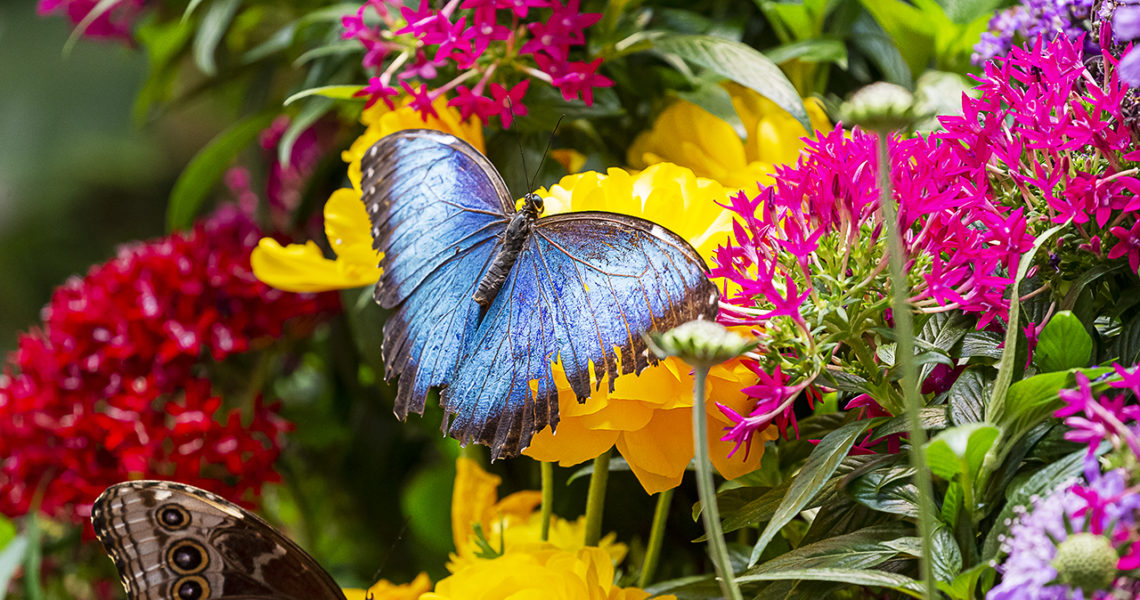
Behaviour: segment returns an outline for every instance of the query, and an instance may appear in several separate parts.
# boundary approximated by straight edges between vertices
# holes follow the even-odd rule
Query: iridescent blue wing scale
[[[605,376],[612,391],[616,375],[639,372],[656,361],[641,336],[651,330],[666,330],[696,318],[715,318],[719,297],[715,287],[706,277],[704,261],[682,237],[650,221],[613,213],[581,212],[539,219],[529,242],[517,260],[501,292],[487,310],[450,387],[440,395],[445,411],[455,416],[449,433],[463,441],[473,440],[491,446],[493,457],[514,455],[529,444],[533,432],[557,423],[557,394],[549,365],[558,358],[579,401],[589,397],[591,364],[599,387]]]
[[[514,209],[504,182],[484,156],[455,136],[429,130],[409,130],[386,136],[369,149],[362,161],[362,198],[371,220],[374,248],[384,253],[380,262],[383,272],[375,290],[376,301],[386,308],[397,308],[385,324],[382,351],[388,379],[400,375],[395,411],[402,420],[410,412],[422,413],[429,388],[448,384],[479,320],[479,306],[471,300],[476,284],[490,262],[497,241]]]

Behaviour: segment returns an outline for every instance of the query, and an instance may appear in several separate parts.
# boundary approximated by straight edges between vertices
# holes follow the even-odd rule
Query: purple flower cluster
[[[1040,37],[1033,48],[1016,48],[1005,58],[987,63],[975,98],[963,95],[963,116],[941,118],[946,131],[930,136],[889,141],[890,172],[912,289],[911,303],[924,313],[958,310],[975,315],[981,329],[1008,317],[1008,289],[1021,256],[1032,248],[1035,237],[1057,222],[1067,224],[1059,250],[1107,261],[1127,257],[1134,272],[1140,267],[1140,179],[1127,163],[1140,157],[1140,153],[1127,153],[1132,141],[1119,110],[1124,91],[1114,73],[1098,83],[1083,65],[1080,42],[1061,37],[1047,43]],[[882,297],[886,262],[878,200],[876,137],[858,130],[847,133],[840,128],[809,142],[797,165],[778,169],[776,183],[753,196],[741,192],[726,206],[736,215],[732,243],[718,249],[713,276],[724,278],[727,303],[720,316],[725,324],[762,326],[770,339],[782,329],[772,322],[782,316],[809,341],[813,336],[806,322],[818,323],[829,302],[847,303]],[[789,417],[787,390],[798,390],[843,348],[828,348],[814,369],[789,370],[816,348],[770,346],[765,372],[772,373],[773,384],[764,388],[751,415],[736,417],[728,438],[746,443],[757,429]],[[1059,273],[1043,262],[1036,267],[1044,279]]]
[[[1131,597],[1140,592],[1137,581],[1125,575],[1140,565],[1140,544],[1133,543],[1137,540],[1137,516],[1140,512],[1140,494],[1129,488],[1125,469],[1117,469],[1101,475],[1095,457],[1085,461],[1087,485],[1079,483],[1057,489],[1047,496],[1035,500],[1030,510],[1022,510],[1002,540],[1002,550],[1008,556],[998,568],[1002,575],[1002,581],[988,592],[986,600],[1018,600],[1030,598],[1037,600],[1086,600]],[[1073,571],[1079,571],[1088,565],[1074,565],[1063,559],[1067,544],[1079,543],[1078,537],[1096,536],[1110,553],[1104,587],[1086,589],[1073,583]],[[1115,557],[1115,573],[1111,563]],[[1084,556],[1086,563],[1092,557]]]
[[[578,0],[486,0],[451,0],[439,9],[434,9],[424,0],[414,10],[394,0],[367,0],[355,15],[343,18],[344,39],[358,39],[366,49],[363,65],[377,73],[360,94],[369,98],[369,105],[381,100],[393,107],[392,98],[406,92],[412,99],[412,105],[425,116],[436,113],[431,103],[441,95],[455,92],[449,104],[458,108],[465,120],[473,115],[483,120],[498,116],[504,127],[509,127],[515,115],[527,115],[524,98],[532,77],[556,87],[567,101],[580,98],[592,106],[594,88],[611,86],[613,82],[597,72],[601,58],[590,61],[571,61],[571,54],[585,43],[584,30],[601,19],[601,13],[580,13]],[[366,14],[370,10],[379,15],[380,25],[371,26]],[[443,70],[452,73],[448,79],[442,75]]]
[[[989,31],[983,33],[980,42],[975,46],[972,61],[979,66],[996,56],[1005,55],[1020,40],[1031,41],[1040,36],[1050,40],[1060,35],[1075,40],[1088,31],[1086,23],[1091,16],[1094,0],[1021,0],[1019,5],[996,12],[989,24]]]

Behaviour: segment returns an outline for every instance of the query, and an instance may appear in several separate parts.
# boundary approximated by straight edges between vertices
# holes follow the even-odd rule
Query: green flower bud
[[[882,133],[908,128],[918,120],[914,96],[910,91],[899,85],[883,82],[878,82],[862,88],[853,94],[849,100],[841,105],[839,113],[843,122],[859,125],[865,129]]]
[[[676,356],[690,365],[708,367],[733,358],[757,346],[759,340],[748,340],[715,322],[706,320],[693,320],[664,333],[653,332],[645,337],[650,349],[661,358]]]
[[[1118,574],[1117,565],[1118,555],[1110,540],[1102,535],[1082,532],[1071,535],[1057,546],[1057,552],[1051,564],[1057,570],[1057,581],[1075,588],[1080,588],[1086,597],[1092,597],[1093,592],[1110,588]]]

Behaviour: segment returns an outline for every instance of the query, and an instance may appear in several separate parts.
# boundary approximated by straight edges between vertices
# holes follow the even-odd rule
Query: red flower
[[[192,376],[211,362],[279,338],[285,323],[337,309],[337,296],[289,294],[274,290],[252,277],[248,256],[262,234],[252,222],[230,207],[185,233],[121,248],[115,259],[92,268],[86,277],[70,279],[56,291],[44,312],[43,326],[22,336],[0,375],[0,512],[10,515],[26,514],[41,488],[43,513],[81,521],[88,516],[91,502],[108,484],[139,477],[176,479],[238,499],[279,478],[272,468],[288,425],[276,415],[276,409],[256,403],[245,426],[236,408],[226,411],[208,381]]]

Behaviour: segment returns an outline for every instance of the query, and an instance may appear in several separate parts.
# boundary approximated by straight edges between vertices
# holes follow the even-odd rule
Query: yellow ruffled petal
[[[342,590],[347,600],[400,600],[417,600],[423,594],[430,592],[432,588],[431,580],[426,573],[420,573],[411,583],[397,585],[384,580],[379,581],[367,590],[352,588],[346,588]]]
[[[351,189],[343,188],[333,192],[324,207],[324,225],[326,236],[333,251],[340,261],[352,264],[362,270],[375,269],[378,280],[380,272],[378,265],[382,254],[373,249],[370,220],[361,200],[360,194]]]
[[[301,244],[293,244],[283,247],[273,238],[262,238],[252,252],[250,260],[254,275],[261,281],[278,289],[293,292],[315,292],[358,287],[375,283],[379,277],[379,269],[374,266],[370,269],[325,258],[320,248],[312,241]]]
[[[686,468],[694,454],[692,438],[691,409],[657,410],[651,422],[638,431],[625,432],[618,438],[617,447],[648,494],[652,494],[675,487],[679,484]]]
[[[572,466],[593,459],[605,451],[613,447],[619,436],[620,431],[605,429],[589,429],[582,420],[563,416],[557,428],[557,433],[552,433],[548,427],[535,434],[530,445],[523,453],[536,460],[547,462],[555,462],[564,467]],[[560,412],[566,403],[560,395]],[[577,403],[571,396],[570,402]]]
[[[451,515],[453,539],[456,548],[463,548],[471,536],[473,523],[483,523],[497,501],[497,488],[501,481],[499,477],[485,472],[476,461],[465,457],[459,457],[456,462],[456,470],[451,507]]]

